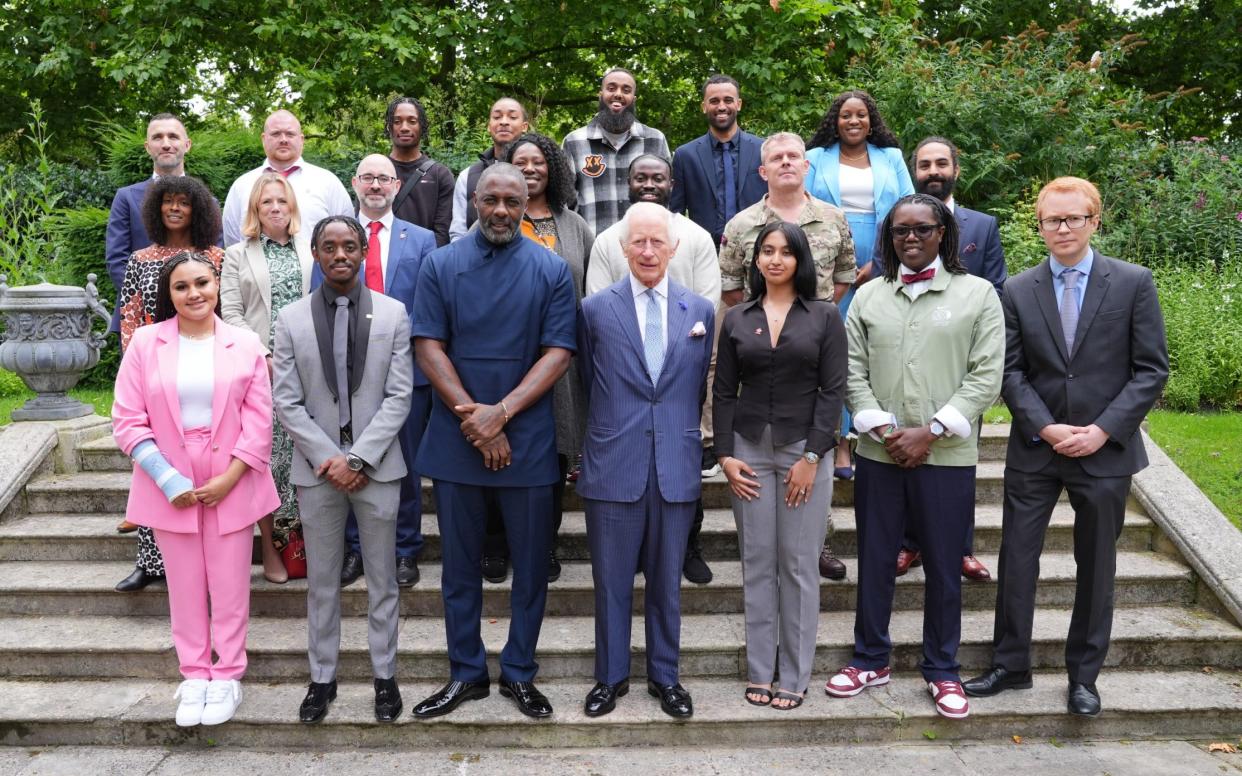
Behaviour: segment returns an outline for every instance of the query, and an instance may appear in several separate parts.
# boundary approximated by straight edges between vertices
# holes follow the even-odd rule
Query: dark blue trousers
[[[552,485],[518,488],[485,487],[434,480],[434,488],[442,547],[442,582],[447,642],[452,681],[489,681],[485,649],[481,636],[482,598],[481,563],[488,507],[498,509],[505,523],[513,571],[511,601],[511,621],[507,642],[500,655],[501,678],[510,682],[533,681],[538,670],[535,654],[546,603],[552,511]]]
[[[976,468],[923,465],[910,470],[860,457],[856,466],[855,503],[859,550],[859,581],[852,665],[865,670],[877,670],[889,665],[891,649],[889,626],[895,591],[895,558],[902,542],[903,531],[913,536],[921,546],[925,578],[922,674],[927,681],[959,680],[960,667],[956,659],[961,630],[961,549],[974,514]]]
[[[695,502],[667,502],[661,497],[653,456],[644,497],[633,503],[587,500],[585,504],[587,537],[591,556],[595,599],[595,680],[609,684],[616,684],[630,676],[631,626],[635,569],[641,567],[645,577],[644,611],[648,678],[664,686],[678,683],[680,632],[680,581],[688,537],[695,510]]]
[[[417,386],[413,388],[410,413],[399,435],[401,450],[408,472],[402,481],[396,529],[396,557],[417,557],[424,543],[421,527],[422,512],[421,505],[422,495],[421,480],[414,467],[414,460],[429,417],[432,395],[430,386]],[[358,527],[351,509],[347,520],[345,534],[348,550],[361,555]]]

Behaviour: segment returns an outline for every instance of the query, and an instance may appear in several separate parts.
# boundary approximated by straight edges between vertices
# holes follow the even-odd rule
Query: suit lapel
[[[177,386],[177,362],[179,346],[177,323],[175,318],[160,324],[159,343],[156,348],[156,356],[159,372],[159,377],[165,400],[174,423],[179,433],[184,433],[180,411],[180,404]]]
[[[612,302],[612,308],[624,337],[632,346],[644,372],[646,368],[645,354],[638,325],[636,309],[630,289],[628,273],[625,278],[610,289],[613,295]]]
[[[385,274],[384,287],[386,291],[390,291],[397,274],[396,269],[404,253],[404,246],[407,239],[407,229],[394,220],[391,231],[387,265]]]
[[[697,145],[696,150],[705,179],[710,184],[715,182],[715,164],[711,139],[710,134],[704,136]],[[711,193],[713,200],[719,204],[717,194],[717,188],[715,185],[709,185],[708,189]]]
[[[294,245],[300,264],[302,283],[302,296],[307,296],[311,292],[312,278],[316,269],[308,238],[301,233],[294,237]]]
[[[357,314],[356,337],[353,344],[353,366],[350,381],[349,392],[351,396],[357,391],[361,383],[365,370],[373,310],[372,292],[364,286],[360,294]]]
[[[339,400],[339,392],[336,382],[336,376],[334,366],[335,362],[332,350],[332,339],[328,325],[322,286],[310,295],[311,316],[325,381],[332,395]]]
[[[819,175],[823,185],[829,191],[831,198],[831,203],[838,206],[841,200],[839,180],[840,170],[839,146],[835,144],[833,146],[824,150],[823,159],[825,163],[820,166]]]
[[[739,156],[739,167],[742,168],[738,171],[739,193],[744,189],[747,176],[752,175],[758,175],[758,168],[761,162],[759,152],[760,142],[751,142],[751,137],[743,132],[739,132],[737,137],[741,138]]]
[[[232,357],[232,349],[235,343],[232,335],[218,318],[215,322],[215,333],[213,349],[213,368],[215,380],[212,403],[212,436],[216,434],[229,402],[231,390],[234,382],[233,378],[238,366],[236,359]]]
[[[1071,360],[1079,350],[1081,344],[1085,338],[1096,314],[1109,287],[1109,277],[1110,271],[1106,259],[1095,251],[1093,260],[1092,271],[1089,278],[1074,337],[1074,349],[1070,356]]]
[[[688,306],[686,300],[686,289],[674,286],[670,281],[666,336],[665,364],[669,364],[675,345],[689,332],[685,325],[688,314]]]
[[[1060,322],[1059,308],[1055,296],[1049,259],[1045,259],[1037,270],[1035,277],[1036,286],[1035,291],[1036,300],[1048,326],[1050,334],[1066,364],[1069,364],[1069,356]]]
[[[271,316],[272,305],[271,296],[271,282],[270,273],[260,238],[247,241],[245,248],[245,253],[249,267],[253,275],[255,284],[259,290],[262,301],[266,309],[267,317]]]
[[[890,182],[894,179],[895,174],[888,163],[887,157],[877,148],[868,143],[867,148],[868,156],[873,178],[873,197],[876,204],[876,211],[880,210],[881,202],[886,199],[882,193],[886,191]]]

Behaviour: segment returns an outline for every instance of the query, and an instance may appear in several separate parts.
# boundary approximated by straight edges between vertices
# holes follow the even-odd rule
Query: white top
[[[183,429],[210,428],[213,420],[212,405],[215,381],[214,376],[214,336],[203,339],[191,339],[179,334],[179,346],[176,381]]]
[[[467,221],[467,195],[469,166],[459,173],[454,187],[452,217],[449,231],[450,241],[455,241],[468,232]]]
[[[388,260],[394,216],[390,208],[378,221],[382,225],[377,235],[380,247],[380,263],[381,277],[387,278]],[[371,240],[371,224],[373,220],[359,212],[357,218],[367,236],[368,241]],[[365,284],[365,276],[363,280]]]
[[[677,248],[669,264],[666,276],[717,306],[721,295],[721,272],[714,241],[708,232],[689,218],[677,213],[673,215],[674,239],[678,240]],[[593,243],[585,279],[585,293],[589,295],[607,288],[630,274],[629,266],[620,242],[623,226],[619,222],[602,231]]]
[[[842,163],[839,167],[839,185],[842,210],[847,213],[859,213],[866,214],[875,212],[874,201],[874,181],[871,167],[860,169]]]
[[[300,216],[302,234],[311,235],[316,224],[325,217],[332,215],[354,216],[353,202],[339,179],[331,172],[299,158],[294,164],[300,168],[286,177],[294,191]],[[240,176],[231,186],[223,206],[223,227],[224,245],[230,246],[242,241],[241,227],[255,181],[271,166],[270,160],[265,160],[264,164]]]
[[[648,287],[642,284],[636,277],[630,274],[630,284],[633,295],[640,336],[645,345],[646,331],[647,310],[649,303],[649,298],[646,294]],[[660,318],[663,330],[667,333],[668,306],[668,285],[669,281],[667,272],[654,288],[660,309]],[[667,335],[665,341],[667,347]]]

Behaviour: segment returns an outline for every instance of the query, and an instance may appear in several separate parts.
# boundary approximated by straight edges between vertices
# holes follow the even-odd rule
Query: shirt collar
[[[722,141],[709,131],[708,136],[714,150],[721,149],[726,142],[732,143],[732,148],[739,148],[739,143],[738,143],[740,131],[734,134],[734,136],[727,141]]]
[[[1078,263],[1071,268],[1083,273],[1081,274],[1085,276],[1089,276],[1093,265],[1094,255],[1094,251],[1089,245],[1085,257]],[[1064,272],[1070,268],[1062,264],[1050,255],[1049,258],[1050,267],[1053,277],[1059,279]]]
[[[944,273],[943,263],[940,257],[938,256],[923,270],[930,269],[936,270],[935,275],[931,281],[921,281],[924,282],[933,282]],[[899,269],[899,276],[904,276],[916,274],[916,271],[908,270],[903,264]],[[897,282],[893,284],[895,291],[900,292],[905,285],[905,283]]]
[[[359,211],[358,214],[358,220],[362,227],[366,230],[369,236],[369,226],[373,221],[377,221],[381,223],[385,229],[391,232],[394,218],[393,212],[390,208],[381,218],[377,219],[368,218]]]
[[[762,309],[763,296],[758,296],[755,298],[741,303],[743,310],[748,312],[756,308]],[[800,295],[796,295],[793,303],[805,310],[809,310],[808,301]]]
[[[586,127],[587,133],[587,137],[591,139],[603,139],[605,136],[603,128],[599,123],[597,117],[593,117]],[[629,139],[647,137],[648,130],[641,122],[636,119],[632,124],[628,131]]]
[[[816,200],[809,192],[803,191],[804,203],[803,207],[799,212],[797,225],[801,226],[820,220],[819,213],[813,208]],[[764,216],[764,224],[769,223],[774,219],[783,220],[769,205],[770,194],[764,194],[761,200]]]
[[[265,245],[269,244],[280,247],[287,247],[293,243],[293,236],[290,236],[286,242],[282,243],[264,233],[260,233],[260,242]]]
[[[297,167],[300,168],[294,172],[300,172],[306,168],[306,163],[300,155],[296,160],[291,163],[286,169],[293,167]],[[276,170],[276,166],[270,158],[265,158],[265,162],[263,166],[262,170],[266,170],[269,168]]]
[[[944,203],[951,213],[955,213],[955,201],[951,194],[947,201],[944,202]]]
[[[337,293],[329,284],[325,283],[321,286],[323,292],[324,298],[330,310],[334,308],[336,303],[336,299],[343,295]],[[351,306],[357,307],[359,301],[363,284],[360,279],[354,283],[351,290],[344,295],[349,298]]]
[[[517,227],[518,232],[511,241],[503,245],[495,245],[489,242],[484,236],[481,229],[476,225],[469,230],[474,236],[475,244],[481,257],[492,255],[499,257],[504,256],[516,249],[526,238],[521,232],[520,223]]]
[[[636,298],[647,291],[648,287],[644,285],[631,273],[629,276],[632,295]],[[654,288],[658,296],[668,300],[668,285],[669,281],[667,271]]]

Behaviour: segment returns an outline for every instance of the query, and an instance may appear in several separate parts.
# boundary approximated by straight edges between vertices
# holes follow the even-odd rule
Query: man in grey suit
[[[1002,394],[1013,415],[1004,478],[1003,529],[998,571],[993,668],[962,685],[967,694],[979,697],[1032,686],[1030,652],[1036,585],[1045,530],[1062,489],[1067,491],[1075,513],[1074,537],[1077,584],[1065,655],[1069,678],[1068,709],[1071,714],[1095,717],[1102,707],[1095,682],[1107,655],[1111,630],[1117,540],[1122,530],[1131,477],[1148,464],[1139,425],[1161,394],[1169,369],[1164,323],[1150,270],[1099,254],[1088,243],[1099,225],[1101,201],[1095,185],[1077,177],[1055,178],[1039,192],[1036,208],[1040,231],[1050,253],[1048,261],[1007,280],[1002,298],[1007,338]]]
[[[308,559],[308,633],[311,682],[298,714],[303,723],[320,722],[336,694],[336,669],[340,643],[340,582],[346,520],[351,508],[358,522],[368,590],[368,641],[374,674],[376,720],[393,722],[403,708],[395,677],[399,607],[395,559],[396,522],[402,481],[407,472],[398,437],[410,409],[413,370],[407,312],[401,302],[368,290],[357,278],[368,243],[362,226],[349,216],[330,216],[317,223],[311,241],[312,252],[325,280],[315,292],[283,308],[277,322],[273,352],[275,411],[295,444],[290,480],[296,485]]]

